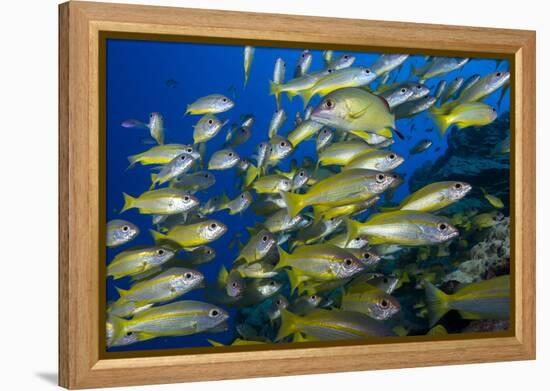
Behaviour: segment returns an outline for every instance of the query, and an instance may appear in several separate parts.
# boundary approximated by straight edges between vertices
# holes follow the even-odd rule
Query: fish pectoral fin
[[[349,116],[353,119],[355,119],[359,118],[365,114],[368,109],[368,105],[362,109],[358,111],[354,112],[350,112]]]

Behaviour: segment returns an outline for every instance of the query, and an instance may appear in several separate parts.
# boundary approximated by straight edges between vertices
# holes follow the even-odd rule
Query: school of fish
[[[405,182],[396,171],[406,159],[390,149],[393,143],[404,142],[403,129],[396,128],[396,120],[427,112],[443,138],[449,128],[482,127],[496,120],[497,110],[482,101],[496,90],[508,88],[510,73],[502,71],[434,83],[440,77],[461,69],[470,59],[450,57],[426,57],[422,65],[413,67],[409,80],[396,82],[396,74],[410,56],[398,54],[382,54],[373,64],[356,64],[356,57],[350,54],[337,55],[329,49],[323,53],[324,68],[311,70],[313,52],[304,50],[292,72],[287,72],[285,58],[276,59],[272,80],[265,80],[265,91],[274,97],[274,114],[253,156],[244,156],[237,150],[256,132],[254,115],[243,116],[241,122],[230,126],[223,113],[239,108],[239,103],[216,91],[190,102],[182,102],[182,115],[196,116],[195,126],[186,133],[187,143],[164,143],[164,120],[160,113],[151,113],[147,122],[131,119],[122,122],[124,128],[147,129],[157,144],[128,158],[130,170],[137,165],[150,166],[150,187],[137,194],[120,194],[120,217],[107,223],[106,244],[110,249],[128,244],[139,235],[150,235],[153,244],[147,247],[126,247],[107,262],[107,277],[116,281],[128,277],[132,282],[129,289],[117,288],[118,299],[107,304],[107,347],[124,346],[156,338],[227,331],[231,309],[261,308],[268,322],[262,332],[246,324],[238,325],[233,345],[358,339],[412,334],[412,328],[398,320],[403,304],[393,295],[405,282],[405,273],[383,274],[378,267],[404,250],[442,248],[461,238],[461,230],[488,228],[496,221],[495,213],[471,217],[468,227],[445,213],[445,208],[468,196],[473,186],[460,180],[431,183],[409,195],[397,205],[389,204],[388,195]],[[463,319],[505,319],[509,318],[510,289],[508,275],[466,285],[451,295],[445,294],[427,274],[423,286],[425,299],[418,306],[432,329],[430,335],[447,332],[436,324],[448,312],[455,309]],[[222,220],[210,217],[215,212],[239,215],[250,208],[260,220],[234,237],[233,244],[240,249],[234,260],[208,246],[232,231]],[[222,194],[204,201],[200,193],[216,184],[217,175],[234,175],[235,197]],[[151,227],[146,233],[124,218],[124,212],[134,208],[151,218]],[[255,47],[245,46],[243,56],[243,89],[253,77]],[[299,161],[292,158],[302,143],[315,143],[317,156]],[[199,269],[204,263],[219,263],[217,282],[208,282]],[[282,101],[298,97],[303,101],[303,112],[285,113]],[[224,147],[206,156],[207,142],[216,137],[225,137]],[[420,154],[431,147],[432,141],[425,138],[410,148],[410,154]],[[504,207],[502,200],[478,188],[495,211]],[[203,289],[205,301],[185,299],[188,291]],[[283,134],[280,129],[293,117],[295,126]],[[281,169],[282,161],[291,162],[289,171]],[[308,105],[316,95],[320,103]],[[211,339],[213,346],[223,345]]]

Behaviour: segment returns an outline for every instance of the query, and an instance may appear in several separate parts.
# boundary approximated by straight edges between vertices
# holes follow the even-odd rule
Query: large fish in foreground
[[[141,340],[148,338],[153,338],[163,336],[179,336],[190,335],[212,330],[221,325],[229,316],[226,311],[214,305],[203,302],[188,300],[190,301],[180,301],[157,307],[151,308],[140,313],[130,320],[125,320],[111,316],[110,320],[114,329],[112,340],[117,340],[128,333],[134,333],[141,334]]]
[[[197,247],[214,241],[221,237],[228,229],[226,225],[216,220],[205,220],[200,222],[187,225],[178,225],[173,227],[165,234],[150,230],[156,242],[162,242],[166,241],[173,242],[185,249],[193,249]]]
[[[321,205],[325,205],[333,207],[351,204],[367,200],[383,192],[390,186],[393,181],[393,176],[376,171],[361,169],[350,169],[331,176],[318,182],[314,185],[304,194],[298,194],[285,192],[281,192],[289,213],[291,217],[295,216],[303,209],[308,206]]]
[[[327,126],[345,131],[359,130],[376,133],[378,131],[388,128],[395,129],[395,119],[388,104],[385,99],[359,88],[350,87],[339,89],[328,94],[314,110],[311,115],[311,119]]]
[[[447,218],[422,212],[412,211],[397,211],[376,214],[369,218],[366,222],[362,223],[349,219],[347,223],[348,240],[361,235],[367,236],[370,245],[383,244],[395,244],[411,246],[428,245],[440,244],[459,236],[458,230],[451,224]]]
[[[277,335],[276,340],[280,340],[296,332],[300,332],[305,334],[314,340],[323,341],[359,339],[373,337],[391,336],[395,334],[384,324],[361,313],[348,311],[316,309],[305,316],[300,317],[284,309],[281,312],[281,325]]]
[[[464,319],[509,319],[510,311],[510,283],[509,274],[491,279],[465,285],[453,294],[447,295],[429,282],[425,282],[426,298],[429,310],[430,326],[433,326],[444,315],[451,310],[457,310]]]

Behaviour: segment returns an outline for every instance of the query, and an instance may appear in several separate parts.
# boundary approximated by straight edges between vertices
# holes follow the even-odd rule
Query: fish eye
[[[362,239],[360,237],[356,237],[355,240],[355,241],[359,241]]]
[[[457,189],[461,189],[462,188],[462,184],[461,183],[457,183],[453,186]]]
[[[371,256],[371,254],[367,252],[366,251],[363,255],[364,260],[365,259],[369,259]]]
[[[185,196],[183,197],[184,201],[189,201],[190,197],[189,196]]]
[[[273,280],[271,281],[270,281],[269,285],[271,286],[275,286],[275,281]]]
[[[223,102],[227,102],[227,98],[223,98],[222,100]]]
[[[371,72],[370,69],[365,69],[365,73],[368,74],[372,73]]]
[[[389,304],[387,300],[386,299],[382,299],[380,302],[381,307],[383,308],[387,308]]]
[[[231,152],[229,152],[228,155],[229,157],[233,157],[233,153]]]
[[[208,121],[208,124],[212,124],[213,122],[212,118],[211,120],[210,118]]]
[[[498,77],[499,77],[503,74],[501,72],[497,72],[496,75]]]
[[[395,154],[391,153],[393,154],[391,154],[388,156],[390,160],[396,159],[394,158],[396,157]]]
[[[310,298],[313,302],[314,301],[317,299],[317,296],[315,295],[311,295]]]
[[[212,229],[216,229],[217,228],[217,224],[216,223],[212,223],[211,225],[210,223],[210,228]]]
[[[262,241],[265,242],[268,240],[268,236],[266,235],[265,235],[262,237]]]
[[[299,175],[301,177],[305,176],[304,175],[304,172],[300,172]]]
[[[122,231],[125,232],[129,231],[130,227],[125,225],[125,226],[122,227]]]
[[[210,309],[209,316],[212,317],[217,317],[219,315],[219,311],[216,309],[212,309],[211,311]]]
[[[236,281],[235,281],[231,284],[233,288],[237,288],[238,285]]]
[[[181,160],[185,160],[186,159],[186,155],[182,155],[180,158]]]
[[[492,108],[492,112],[496,112],[496,109],[494,108]]]
[[[447,224],[443,223],[440,223],[438,227],[440,231],[443,231],[447,229]]]
[[[241,197],[243,200],[245,198],[245,194],[241,194],[240,198]]]
[[[333,72],[333,69],[328,69],[327,71],[329,74]]]
[[[417,85],[416,89],[417,88],[419,90],[423,89],[422,88],[422,85]]]
[[[352,260],[348,258],[344,260],[345,265],[350,266],[351,266],[353,262],[352,261]]]
[[[378,174],[376,177],[376,181],[380,183],[382,183],[384,181],[385,177],[385,175],[383,174]]]
[[[185,274],[185,278],[187,279],[191,279],[192,278],[192,274],[188,272],[188,273]]]
[[[203,177],[208,178],[209,176],[209,174],[207,173],[203,175],[205,176]]]
[[[331,99],[327,99],[329,100],[326,100],[323,106],[327,109],[331,109],[333,108],[335,104],[334,103]]]
[[[406,91],[405,87],[404,89],[403,87],[401,90],[401,93],[405,93]]]
[[[159,249],[158,251],[157,249],[157,254],[159,255],[163,255],[165,254],[165,250],[163,249]]]
[[[288,186],[289,184],[289,183],[286,179],[284,182],[283,180],[283,185]]]
[[[130,331],[125,334],[127,337],[134,335],[133,334],[133,332]]]
[[[344,55],[343,58],[347,60],[348,58],[349,60],[349,56],[348,55]]]

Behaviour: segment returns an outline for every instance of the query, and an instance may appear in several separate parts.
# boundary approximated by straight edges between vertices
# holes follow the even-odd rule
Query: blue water
[[[193,143],[193,126],[201,116],[182,115],[188,104],[203,96],[215,93],[225,94],[237,103],[232,110],[216,115],[221,119],[229,119],[230,123],[240,123],[244,114],[253,113],[256,119],[251,139],[236,149],[241,157],[251,157],[258,143],[267,139],[267,131],[275,106],[274,96],[269,96],[269,81],[272,77],[275,60],[281,56],[287,64],[287,80],[291,77],[301,50],[295,49],[257,47],[255,53],[247,86],[243,91],[243,46],[156,42],[109,39],[107,43],[107,199],[107,221],[118,218],[128,220],[139,226],[141,233],[135,240],[123,246],[107,250],[107,263],[119,252],[140,245],[153,245],[154,241],[148,231],[151,226],[151,216],[139,214],[136,208],[119,214],[123,204],[122,192],[137,196],[150,187],[150,168],[138,165],[129,170],[127,157],[150,149],[148,129],[128,129],[120,126],[123,121],[132,117],[146,122],[151,111],[163,114],[165,129],[165,143]],[[410,174],[423,163],[444,154],[447,148],[446,139],[441,138],[427,114],[423,113],[410,119],[397,120],[397,128],[408,137],[403,141],[397,140],[392,149],[407,159],[397,171],[402,174]],[[237,232],[244,233],[247,226],[251,226],[258,220],[250,209],[241,216],[231,216],[225,211],[211,215],[231,228],[218,240],[210,244],[217,252],[217,258],[210,263],[199,267],[208,282],[214,282],[221,264],[230,266],[237,253],[237,248],[229,248],[229,243]],[[118,351],[208,346],[208,338],[228,345],[235,337],[235,310],[230,309],[229,331],[216,334],[201,334],[183,337],[159,338],[123,347],[108,349]],[[235,185],[235,170],[213,172],[217,183],[205,192],[200,193],[201,202],[205,202],[212,196],[225,192],[231,200],[241,192]],[[484,75],[495,71],[495,60],[477,59],[470,61],[461,69],[443,76],[449,81],[458,76],[468,77],[476,73]],[[284,94],[281,100],[288,119],[279,134],[285,135],[293,128],[294,114],[304,108],[300,97],[290,102]],[[314,140],[301,143],[291,156],[280,164],[285,171],[292,157],[300,162],[304,156],[316,157]],[[424,56],[411,56],[398,73],[398,81],[408,81],[411,65],[419,66],[424,63]],[[212,153],[222,147],[229,126],[227,124],[214,139],[208,142],[206,162]],[[114,285],[126,289],[130,286],[129,277],[117,281],[107,280],[107,301],[118,299]],[[425,152],[409,157],[408,150],[422,138],[431,139],[435,144]],[[380,53],[353,53],[357,58],[354,65],[371,65]],[[318,70],[324,66],[321,51],[312,49],[313,61],[310,70]],[[201,289],[185,294],[182,299],[205,300]],[[405,183],[399,188],[393,200],[397,202],[410,192]],[[496,107],[500,90],[483,101]],[[499,114],[509,110],[508,92],[499,109]],[[425,84],[433,90],[441,78],[434,78]],[[499,65],[499,70],[509,70],[505,61]],[[314,97],[310,104],[316,106],[320,97]],[[335,51],[335,57],[343,53]],[[415,131],[409,131],[414,123]],[[390,80],[395,77],[395,70]],[[425,131],[434,128],[432,132]]]

